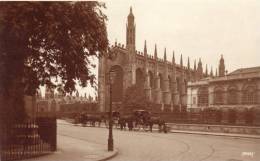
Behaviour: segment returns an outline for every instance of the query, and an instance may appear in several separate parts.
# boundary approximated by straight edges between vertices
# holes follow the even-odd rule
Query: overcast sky
[[[124,0],[114,0],[112,1],[105,1],[108,9],[104,12],[108,15],[108,34],[110,43],[113,44],[116,40],[125,44],[126,34],[126,21],[130,6],[133,6],[133,13],[135,17],[136,29],[136,46],[138,51],[143,51],[144,41],[147,40],[148,49],[148,53],[153,54],[155,42],[157,44],[159,57],[163,58],[163,50],[165,46],[167,50],[167,59],[171,60],[173,50],[175,51],[177,63],[179,63],[180,54],[183,54],[184,62],[185,66],[189,55],[191,62],[193,68],[193,60],[201,58],[204,69],[206,64],[213,67],[215,72],[221,53],[224,57],[226,67],[229,72],[238,68],[260,66],[260,0],[170,0],[150,1]]]
[[[260,0],[168,0],[151,0],[147,1],[127,0],[114,0],[110,1],[105,1],[107,9],[104,11],[108,17],[107,28],[110,44],[114,44],[115,40],[124,44],[126,43],[126,23],[129,12],[130,6],[132,6],[136,25],[136,47],[138,51],[143,51],[144,41],[147,40],[148,54],[153,54],[155,42],[157,44],[159,57],[163,58],[163,50],[165,46],[167,50],[167,59],[171,61],[173,49],[175,52],[176,60],[179,65],[180,54],[182,54],[184,59],[184,65],[187,66],[187,58],[190,57],[192,69],[193,63],[195,59],[201,58],[203,65],[203,70],[208,63],[208,68],[213,67],[215,73],[221,53],[225,60],[226,70],[230,72],[236,69],[247,67],[260,66]],[[93,94],[93,90],[85,90],[80,93],[88,92]]]

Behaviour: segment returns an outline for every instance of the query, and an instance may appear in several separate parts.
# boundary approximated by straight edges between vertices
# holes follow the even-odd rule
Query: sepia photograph
[[[260,161],[260,0],[254,0],[130,0],[105,0],[101,1],[0,1],[0,161]]]

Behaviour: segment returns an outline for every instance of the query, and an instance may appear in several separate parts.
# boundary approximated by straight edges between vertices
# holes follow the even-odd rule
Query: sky
[[[107,7],[104,11],[108,18],[107,25],[108,38],[111,45],[117,40],[118,43],[126,44],[126,23],[130,8],[132,5],[136,26],[136,47],[138,51],[143,51],[145,39],[147,42],[148,54],[153,55],[154,51],[154,45],[157,44],[158,56],[163,59],[163,51],[166,46],[167,52],[167,59],[171,62],[173,49],[175,53],[176,62],[179,64],[181,53],[183,56],[184,65],[186,66],[188,57],[190,58],[191,66],[193,69],[195,59],[201,58],[204,70],[207,63],[209,71],[212,66],[215,73],[221,55],[224,56],[226,69],[229,72],[241,68],[260,66],[260,0],[168,0],[151,0],[147,1],[135,0],[115,0],[105,1]],[[95,93],[93,89],[89,88],[82,89],[78,87],[81,95],[86,92],[92,95]],[[93,71],[97,73],[97,69]]]
[[[221,53],[224,56],[226,68],[230,72],[236,69],[255,66],[260,66],[260,1],[258,0],[171,0],[153,1],[121,0],[114,0],[112,1],[105,1],[108,9],[104,12],[108,15],[108,37],[111,44],[117,41],[125,44],[126,34],[126,21],[130,6],[132,6],[136,25],[136,47],[138,51],[143,51],[145,39],[147,41],[148,53],[153,54],[155,42],[157,44],[159,57],[163,58],[163,51],[166,46],[167,52],[167,59],[171,61],[173,49],[175,52],[177,63],[179,63],[180,55],[183,55],[185,66],[187,63],[187,58],[190,57],[192,66],[195,59],[201,58],[204,69],[206,64],[211,67],[217,68]]]

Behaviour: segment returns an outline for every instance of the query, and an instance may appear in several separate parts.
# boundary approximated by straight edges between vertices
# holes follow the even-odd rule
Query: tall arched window
[[[238,91],[236,86],[230,86],[228,89],[227,98],[228,104],[237,104],[238,102]]]
[[[163,83],[164,85],[163,81],[163,77],[161,73],[160,72],[158,76],[159,78],[159,83],[160,89],[163,89]]]
[[[198,106],[204,106],[208,105],[208,88],[206,87],[200,87],[198,91]]]
[[[111,70],[115,71],[115,75],[113,83],[112,92],[112,101],[114,102],[118,102],[122,101],[123,97],[123,69],[121,66],[115,65],[116,66],[112,66],[110,70]],[[109,80],[109,76],[107,79]]]
[[[137,69],[136,70],[136,85],[140,88],[144,88],[144,85],[145,79],[143,71],[139,68]]]
[[[184,79],[184,91],[185,89],[184,93],[188,92],[187,91],[187,85],[188,83],[186,79]]]
[[[176,87],[178,92],[180,92],[181,87],[180,86],[180,78],[178,77],[176,77],[176,83],[177,87]]]
[[[172,80],[170,76],[168,76],[169,84],[169,90],[172,90]]]
[[[224,103],[224,90],[222,88],[218,87],[216,87],[214,91],[214,104],[219,105],[225,104]]]
[[[257,102],[256,100],[257,96],[257,92],[256,88],[257,89],[255,85],[247,85],[249,86],[245,86],[245,88],[243,90],[243,103],[246,104],[256,104]]]
[[[154,81],[153,74],[150,70],[148,73],[149,79],[149,86],[152,88],[154,88]]]

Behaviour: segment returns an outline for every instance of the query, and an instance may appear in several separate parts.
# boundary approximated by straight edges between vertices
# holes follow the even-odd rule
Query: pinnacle
[[[145,55],[147,52],[146,40],[145,39],[144,50]]]
[[[155,44],[154,57],[155,59],[157,56],[157,45]]]
[[[180,64],[182,68],[183,65],[182,55],[182,53],[181,55]]]
[[[166,62],[167,57],[166,59],[166,47],[164,50],[164,59]]]
[[[173,63],[175,63],[175,55],[173,50],[172,62]]]
[[[190,68],[190,64],[189,57],[188,58],[188,65],[187,63],[188,70]]]

